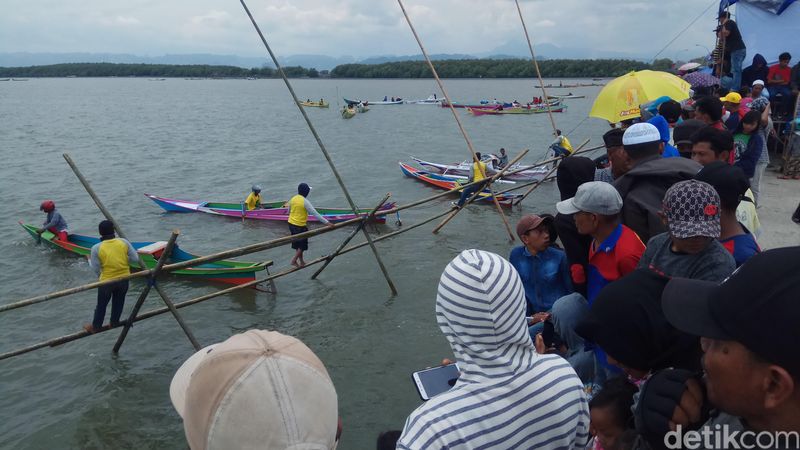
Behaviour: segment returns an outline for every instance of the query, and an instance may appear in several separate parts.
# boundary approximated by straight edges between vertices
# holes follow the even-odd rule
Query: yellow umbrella
[[[625,120],[640,117],[639,106],[663,96],[667,96],[677,101],[683,100],[689,97],[690,84],[679,77],[666,72],[646,70],[630,72],[607,83],[598,95],[589,114],[590,117],[602,118],[612,123],[616,123]]]

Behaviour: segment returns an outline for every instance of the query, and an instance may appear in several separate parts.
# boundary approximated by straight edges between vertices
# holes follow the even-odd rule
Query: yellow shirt
[[[248,210],[252,210],[256,209],[256,207],[261,205],[261,198],[260,194],[256,194],[252,191],[248,196],[245,202],[247,209]]]
[[[101,264],[101,271],[99,281],[125,276],[130,274],[130,269],[128,257],[129,253],[128,244],[120,239],[116,238],[103,241],[100,243],[97,256]]]
[[[292,225],[301,227],[306,226],[308,219],[308,213],[305,207],[305,197],[299,194],[297,194],[291,198],[289,202],[290,213],[289,214],[288,223]]]
[[[562,135],[562,145],[571,155],[574,151],[574,150],[570,142],[567,137]]]
[[[473,181],[478,181],[482,180],[486,178],[485,173],[486,175],[486,164],[482,162],[473,162]]]

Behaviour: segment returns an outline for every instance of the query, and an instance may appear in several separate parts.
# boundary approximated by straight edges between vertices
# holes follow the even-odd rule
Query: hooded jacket
[[[554,222],[565,252],[570,269],[571,277],[575,289],[585,295],[585,287],[589,248],[592,238],[588,235],[579,234],[572,214],[568,215],[557,213]],[[578,156],[573,156],[563,160],[558,167],[556,180],[562,201],[574,197],[579,186],[583,183],[593,181],[596,167],[594,161],[589,158]]]
[[[769,69],[766,59],[762,55],[757,53],[753,58],[751,65],[743,69],[742,74],[742,86],[751,87],[753,82],[756,80],[761,80],[766,82]],[[733,90],[738,90],[738,86]]]
[[[698,162],[684,158],[663,158],[659,156],[653,156],[639,161],[631,170],[615,181],[614,185],[619,192],[623,199],[623,207],[621,213],[623,223],[637,233],[643,242],[648,242],[650,238],[667,230],[658,213],[662,208],[662,201],[667,189],[677,182],[693,178],[702,167]]]
[[[589,440],[589,415],[586,397],[579,378],[565,360],[556,355],[538,355],[533,345],[524,316],[525,300],[520,278],[510,263],[495,254],[478,250],[465,250],[448,264],[441,277],[436,300],[436,314],[438,325],[450,344],[459,365],[460,377],[452,389],[433,398],[418,408],[409,416],[397,445],[397,449],[544,448],[584,448]]]
[[[666,119],[662,115],[657,115],[647,121],[649,123],[653,125],[658,129],[661,139],[664,144],[664,149],[662,155],[665,158],[676,157],[680,157],[680,154],[676,148],[670,144],[670,128]]]

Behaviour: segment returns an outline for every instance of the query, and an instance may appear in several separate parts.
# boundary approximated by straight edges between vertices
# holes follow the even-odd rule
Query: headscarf
[[[498,448],[583,448],[589,439],[587,402],[580,380],[566,361],[557,355],[538,355],[529,334],[525,316],[525,295],[519,275],[510,263],[496,254],[478,250],[465,250],[450,262],[441,276],[436,301],[437,322],[455,354],[461,375],[453,388],[429,400],[410,415],[398,444],[398,449],[491,447]]]
[[[300,183],[298,186],[298,194],[302,195],[303,197],[307,197],[310,192],[311,189],[308,184],[304,183]]]

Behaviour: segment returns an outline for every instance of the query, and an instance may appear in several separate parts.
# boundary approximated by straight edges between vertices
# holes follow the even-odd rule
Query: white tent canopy
[[[770,64],[777,62],[779,53],[788,52],[792,55],[792,66],[800,60],[800,1],[791,2],[779,15],[764,9],[758,5],[765,2],[741,0],[736,2],[735,18],[747,48],[744,66],[749,66],[755,53],[760,53]]]

